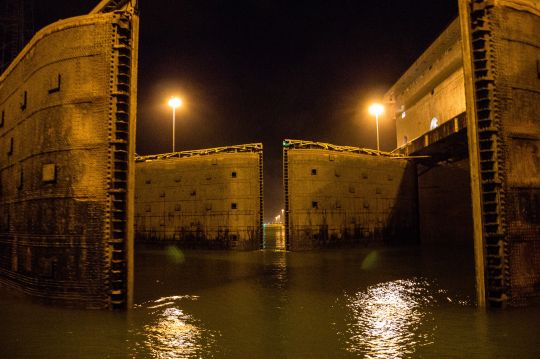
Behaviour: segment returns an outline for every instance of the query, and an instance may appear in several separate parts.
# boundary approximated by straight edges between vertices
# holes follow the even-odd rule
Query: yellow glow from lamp
[[[384,106],[380,104],[377,103],[370,105],[369,110],[370,114],[377,116],[378,116],[384,112]]]
[[[168,102],[168,105],[174,109],[178,107],[182,106],[183,102],[180,98],[176,97],[171,97]]]

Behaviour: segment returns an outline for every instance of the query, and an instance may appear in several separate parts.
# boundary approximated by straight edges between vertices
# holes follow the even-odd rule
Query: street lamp
[[[370,114],[375,115],[376,119],[377,137],[377,148],[378,152],[380,150],[379,141],[379,115],[383,113],[384,111],[384,106],[380,104],[376,103],[370,106],[369,109]]]
[[[175,152],[175,116],[176,108],[182,106],[182,101],[180,98],[176,97],[171,97],[168,102],[168,105],[173,109],[172,118],[172,125],[173,123],[172,132],[172,152]]]

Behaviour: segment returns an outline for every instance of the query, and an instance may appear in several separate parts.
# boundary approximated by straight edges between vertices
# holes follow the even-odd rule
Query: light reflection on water
[[[251,358],[264,359],[287,358],[396,358],[401,357],[440,358],[489,358],[496,357],[539,358],[540,308],[532,307],[485,313],[474,308],[473,266],[458,265],[455,247],[434,250],[400,249],[349,249],[309,253],[263,251],[243,253],[184,251],[183,261],[166,250],[138,251],[135,278],[135,308],[125,313],[72,310],[39,305],[13,297],[0,289],[0,358],[204,358]]]
[[[286,289],[288,282],[287,253],[283,251],[276,251],[272,252],[268,251],[265,251],[263,261],[264,264],[263,269],[264,281],[260,282],[263,286],[281,290]]]
[[[207,358],[209,349],[213,347],[215,342],[215,337],[218,333],[204,328],[199,320],[181,309],[181,300],[187,300],[194,301],[198,300],[198,296],[170,296],[147,302],[137,306],[135,310],[139,310],[145,311],[145,317],[154,319],[153,321],[142,326],[136,336],[143,337],[136,341],[135,345],[132,349],[133,356],[140,354],[154,358],[194,358],[201,357],[203,352]]]
[[[430,309],[435,301],[429,290],[429,285],[426,281],[414,279],[382,283],[368,287],[367,290],[345,296],[346,306],[349,310],[349,319],[347,325],[346,342],[347,350],[354,353],[361,353],[370,358],[393,358],[410,357],[418,347],[433,344],[435,328],[433,313]]]

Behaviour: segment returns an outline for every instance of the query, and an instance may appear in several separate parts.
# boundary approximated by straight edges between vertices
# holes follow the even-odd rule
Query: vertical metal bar
[[[133,12],[132,17],[132,32],[131,36],[132,52],[131,83],[130,89],[131,91],[130,102],[130,135],[129,154],[127,204],[127,230],[126,247],[127,277],[127,308],[133,308],[134,284],[134,234],[135,230],[134,225],[135,201],[135,161],[134,159],[136,140],[137,96],[138,86],[137,88],[139,27],[139,19],[137,11],[136,2],[133,1],[131,11]]]
[[[380,151],[379,136],[379,116],[380,115],[376,114],[376,122],[377,138],[377,150]]]
[[[262,143],[261,147],[258,153],[259,159],[259,248],[262,249],[264,248],[264,185],[263,181],[264,179],[263,158],[263,154]]]
[[[288,161],[288,149],[285,145],[285,141],[284,140],[283,155],[283,175],[284,195],[285,209],[284,213],[285,217],[285,246],[286,250],[290,250],[290,230],[291,232],[290,223],[290,211],[289,194]]]
[[[172,121],[173,119],[172,130],[172,151],[174,154],[175,150],[175,110],[177,108],[173,106],[173,114]]]
[[[473,222],[474,253],[475,261],[477,303],[479,307],[486,307],[485,274],[485,247],[483,231],[482,210],[482,206],[479,149],[477,119],[476,98],[475,94],[474,81],[472,49],[470,9],[470,0],[459,0],[459,12],[461,27],[461,32],[465,85],[469,155],[472,210]]]

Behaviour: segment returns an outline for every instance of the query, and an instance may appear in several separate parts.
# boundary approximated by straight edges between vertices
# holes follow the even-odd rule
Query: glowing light
[[[182,106],[183,102],[180,98],[176,97],[171,97],[168,102],[168,104],[172,109],[172,152],[175,152],[175,128],[176,108]]]
[[[142,333],[145,340],[141,343],[146,348],[139,348],[136,346],[132,349],[134,357],[140,357],[145,351],[149,351],[154,358],[177,358],[200,357],[205,349],[205,346],[213,345],[215,335],[218,334],[204,328],[199,321],[181,309],[182,305],[181,301],[190,300],[198,300],[197,296],[172,296],[161,298],[157,300],[145,303],[139,308],[149,311],[149,315],[156,319],[151,323],[145,325]]]
[[[376,103],[373,103],[369,108],[369,110],[370,114],[374,115],[376,119],[377,139],[377,148],[378,152],[380,150],[379,131],[379,115],[383,113],[384,111],[384,106],[380,104]]]
[[[435,117],[433,117],[430,124],[430,130],[432,130],[438,127],[438,119]]]
[[[369,110],[370,114],[375,115],[373,116],[378,116],[384,112],[384,106],[380,104],[377,103],[370,105]]]
[[[178,107],[182,106],[183,102],[182,99],[181,99],[177,97],[171,97],[168,102],[168,105],[174,109],[175,109]]]
[[[378,252],[375,250],[369,253],[363,260],[361,266],[362,269],[365,270],[373,269],[376,265],[378,261]]]
[[[174,263],[179,264],[184,262],[185,261],[185,257],[184,253],[180,249],[175,246],[169,246],[166,248],[166,252],[169,259]]]
[[[357,293],[353,296],[348,297],[347,307],[351,310],[352,320],[348,330],[347,349],[351,352],[363,355],[368,358],[390,358],[412,357],[418,347],[433,343],[435,327],[430,307],[435,300],[429,293],[426,282],[414,280],[398,280],[371,286],[365,291]]]

